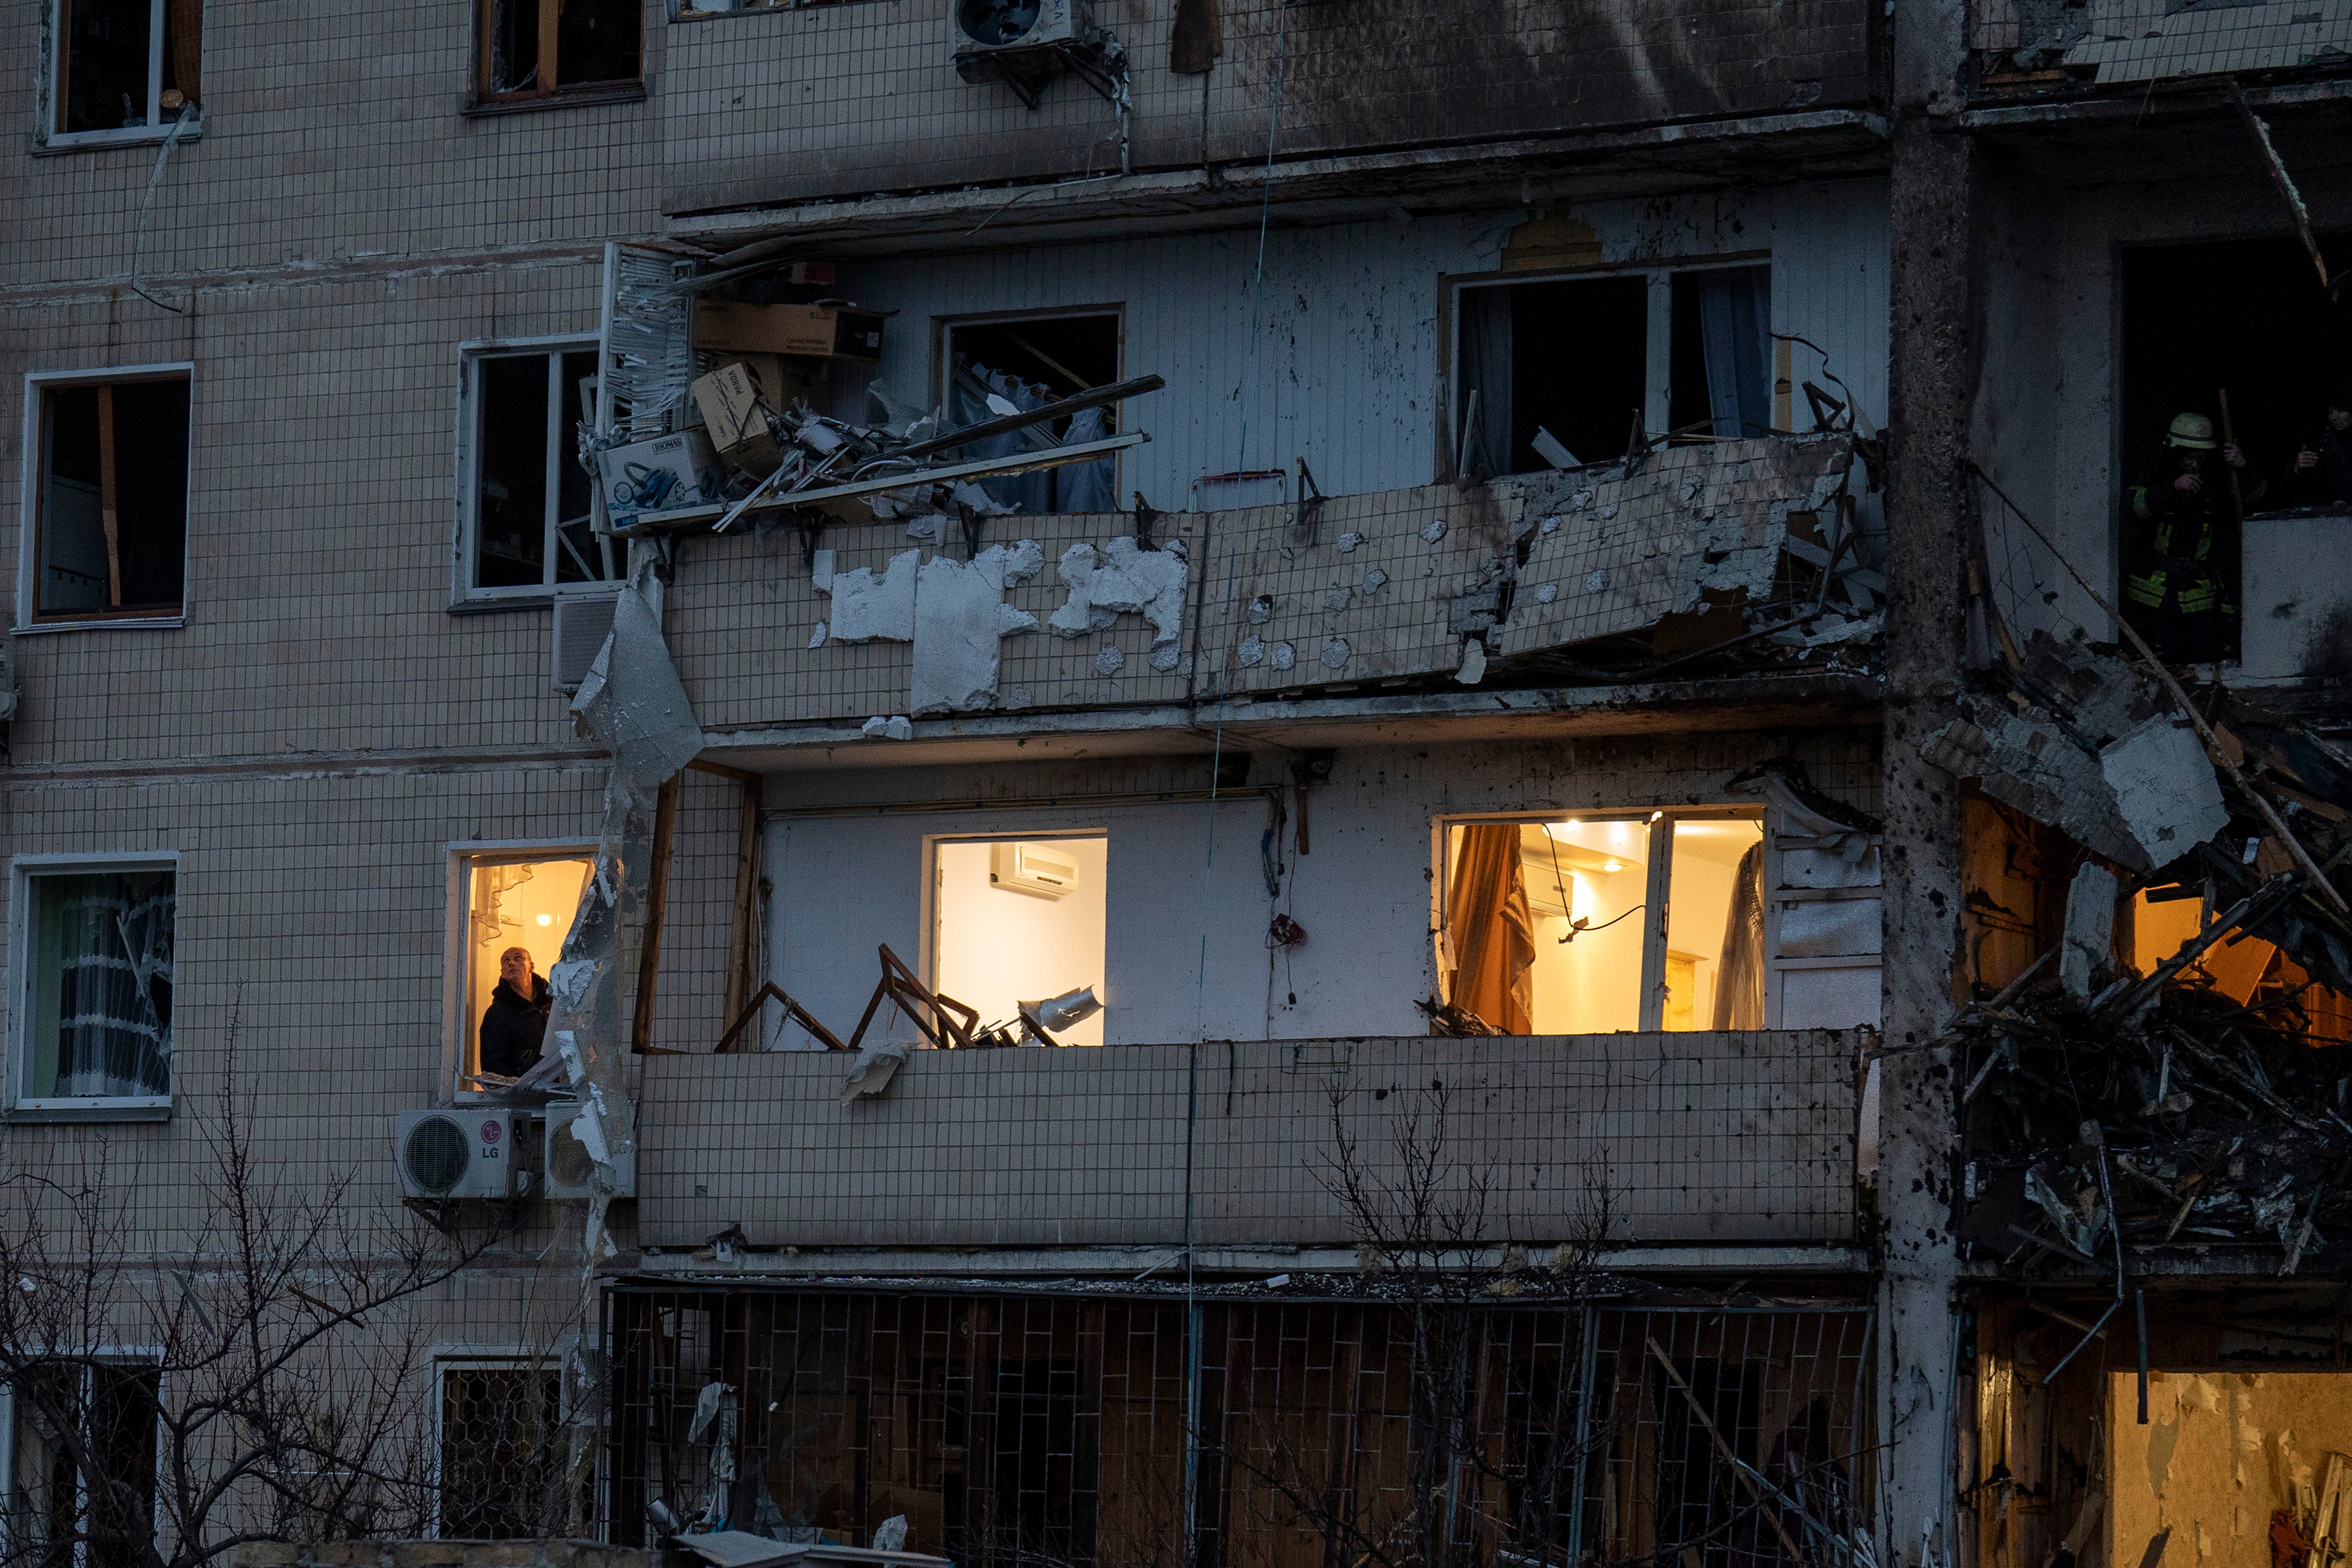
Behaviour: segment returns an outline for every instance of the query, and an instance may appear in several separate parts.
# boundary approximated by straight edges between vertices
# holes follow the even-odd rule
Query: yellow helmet
[[[2207,451],[2215,450],[2218,446],[2211,420],[2201,414],[2183,412],[2171,422],[2166,442],[2168,445]]]

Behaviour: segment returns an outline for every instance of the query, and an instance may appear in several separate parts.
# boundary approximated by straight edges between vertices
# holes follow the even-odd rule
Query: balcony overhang
[[[1885,117],[1864,108],[1796,111],[1486,142],[925,192],[909,192],[673,214],[668,237],[726,251],[768,241],[798,254],[903,256],[1255,226],[1263,215],[1280,226],[1306,226],[1641,195],[1664,195],[1798,179],[1821,180],[1885,172],[1890,133]]]

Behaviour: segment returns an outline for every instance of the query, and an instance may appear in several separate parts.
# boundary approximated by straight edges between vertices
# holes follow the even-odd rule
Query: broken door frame
[[[1769,808],[1753,805],[1713,806],[1647,806],[1448,814],[1433,818],[1432,940],[1434,969],[1441,985],[1445,972],[1444,944],[1451,912],[1446,906],[1452,877],[1450,829],[1470,824],[1643,821],[1647,831],[1643,924],[1643,940],[1639,1011],[1633,1032],[1663,1031],[1669,892],[1673,872],[1673,824],[1679,821],[1748,821],[1756,822],[1764,834],[1767,920],[1764,954],[1765,1016],[1770,1028],[1778,999],[1772,930],[1769,924],[1771,830]]]
[[[93,628],[178,627],[184,624],[190,605],[194,514],[197,413],[195,366],[191,361],[51,371],[26,373],[21,453],[16,611],[12,629],[20,634]],[[110,607],[89,612],[58,612],[42,616],[38,610],[38,579],[47,468],[47,391],[54,388],[184,379],[189,387],[187,474],[184,482],[181,590],[176,610],[131,612]]]

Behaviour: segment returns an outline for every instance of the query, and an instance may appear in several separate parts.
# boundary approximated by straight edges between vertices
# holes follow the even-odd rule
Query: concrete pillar
[[[1886,901],[1879,1186],[1883,1228],[1879,1370],[1883,1561],[1890,1565],[1955,1561],[1952,1465],[1959,1451],[1953,1423],[1956,1254],[1950,1233],[1955,1165],[1954,1094],[1948,1052],[1928,1048],[1952,1013],[1960,946],[1959,812],[1957,781],[1920,758],[1918,746],[1951,716],[1963,653],[1965,566],[1975,511],[1967,463],[1981,344],[1977,153],[1959,122],[1966,11],[1958,0],[1896,0],[1894,8],[1888,517],[1887,685],[1885,730]]]

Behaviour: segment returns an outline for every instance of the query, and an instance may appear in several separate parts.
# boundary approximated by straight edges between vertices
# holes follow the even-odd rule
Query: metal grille
[[[1869,1506],[1868,1309],[1837,1304],[1796,1310],[1621,1309],[1578,1304],[1453,1308],[1392,1301],[1150,1299],[1126,1294],[672,1291],[645,1289],[607,1297],[617,1385],[607,1467],[610,1539],[639,1543],[656,1500],[683,1520],[779,1537],[868,1545],[876,1525],[904,1515],[908,1547],[976,1567],[1310,1568],[1645,1562],[1682,1568],[1761,1568],[1772,1563],[1852,1563]]]

